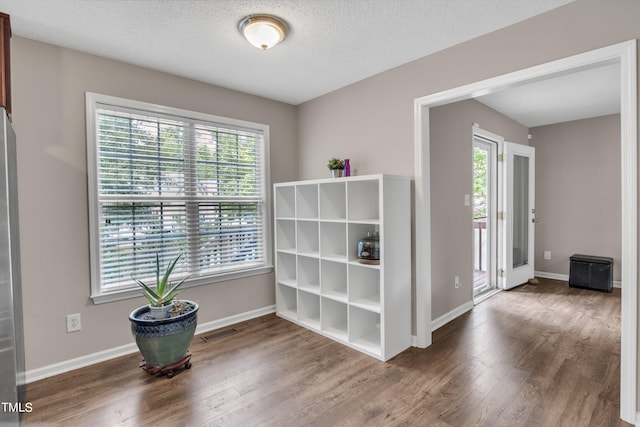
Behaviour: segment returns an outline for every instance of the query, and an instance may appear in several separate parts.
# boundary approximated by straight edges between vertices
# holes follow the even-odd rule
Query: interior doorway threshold
[[[474,297],[473,300],[474,305],[477,305],[494,295],[501,291],[500,289],[490,289],[488,290],[483,292]]]

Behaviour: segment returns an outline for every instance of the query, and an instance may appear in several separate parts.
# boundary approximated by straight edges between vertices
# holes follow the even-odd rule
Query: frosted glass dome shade
[[[283,40],[288,33],[288,27],[285,22],[278,18],[270,15],[250,15],[243,19],[239,24],[239,28],[241,32],[252,45],[264,50],[271,48]]]

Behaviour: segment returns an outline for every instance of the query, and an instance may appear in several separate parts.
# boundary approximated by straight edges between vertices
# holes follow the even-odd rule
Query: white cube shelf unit
[[[411,346],[411,291],[410,178],[390,175],[371,175],[342,178],[282,183],[274,185],[275,210],[276,308],[277,315],[372,356],[385,361]],[[357,257],[358,242],[370,232],[380,232],[380,263],[376,265],[359,263]]]

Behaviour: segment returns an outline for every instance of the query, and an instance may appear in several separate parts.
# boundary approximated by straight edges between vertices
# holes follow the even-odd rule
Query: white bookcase
[[[379,359],[386,361],[411,346],[411,289],[410,178],[386,175],[371,175],[342,178],[284,183],[275,184],[276,311],[277,315]],[[363,264],[357,261],[358,240],[377,230],[380,237],[380,261],[379,265]]]

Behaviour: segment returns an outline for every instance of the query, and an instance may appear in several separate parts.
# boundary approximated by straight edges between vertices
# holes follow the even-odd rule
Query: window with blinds
[[[136,288],[131,276],[144,280],[148,277],[154,284],[156,252],[164,266],[180,254],[184,255],[174,270],[173,281],[187,275],[193,283],[219,277],[232,278],[234,273],[246,273],[270,266],[269,254],[265,158],[268,130],[266,126],[243,122],[87,93],[88,129],[95,136],[88,139],[92,232],[92,279],[93,295],[102,295]]]

